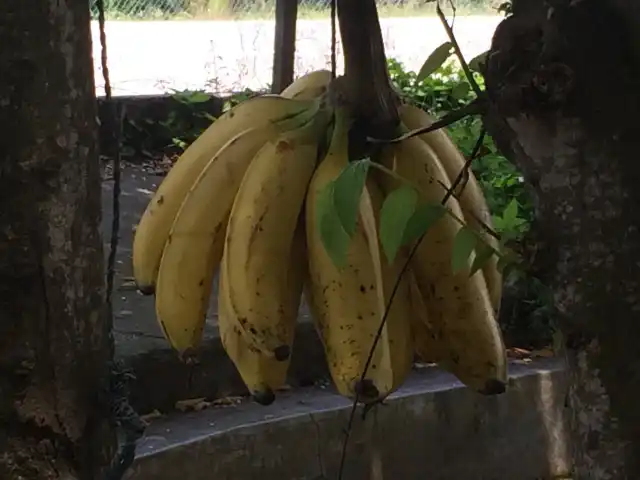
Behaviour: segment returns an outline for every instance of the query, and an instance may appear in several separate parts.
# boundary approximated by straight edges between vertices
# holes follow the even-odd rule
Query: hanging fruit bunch
[[[304,295],[323,343],[331,375],[340,394],[367,404],[379,401],[401,386],[412,368],[414,356],[437,363],[474,390],[490,395],[503,392],[507,381],[507,362],[503,340],[496,320],[502,281],[495,253],[499,244],[484,228],[491,225],[486,201],[472,172],[468,171],[465,183],[441,206],[444,194],[464,168],[465,160],[444,130],[438,130],[381,147],[373,160],[354,162],[349,157],[349,134],[353,121],[349,109],[331,94],[332,77],[329,71],[320,70],[301,77],[279,95],[262,95],[244,101],[222,115],[184,152],[157,189],[137,227],[133,248],[134,277],[141,292],[155,295],[156,315],[168,342],[182,356],[199,348],[215,275],[219,275],[217,306],[221,342],[255,400],[268,405],[286,380],[301,299]],[[402,103],[398,112],[403,127],[413,131],[434,121],[418,107]],[[412,200],[417,206],[411,218],[393,232],[388,226],[396,219],[389,204],[401,198]],[[456,269],[452,268],[452,254],[462,232],[475,238],[476,248]],[[340,188],[346,172],[359,174],[360,188]],[[389,247],[395,233],[397,248]]]

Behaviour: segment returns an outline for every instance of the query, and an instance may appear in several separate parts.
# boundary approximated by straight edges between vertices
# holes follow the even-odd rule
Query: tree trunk
[[[0,7],[0,162],[0,424],[0,479],[98,479],[113,454],[115,438],[109,419],[109,405],[105,400],[112,346],[103,305],[103,257],[100,232],[101,191],[96,136],[97,128],[88,1],[2,0]]]
[[[635,0],[561,0],[549,3],[542,0],[519,0],[513,6],[513,13],[496,29],[485,74],[491,107],[486,119],[490,131],[502,151],[517,164],[536,197],[537,217],[535,231],[541,243],[534,265],[553,290],[566,344],[570,382],[567,405],[571,412],[576,479],[640,479],[640,275],[640,163],[637,156],[640,149],[640,91],[638,87],[640,3]]]

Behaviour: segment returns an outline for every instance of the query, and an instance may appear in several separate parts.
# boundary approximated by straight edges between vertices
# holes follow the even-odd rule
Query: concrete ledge
[[[459,480],[529,480],[550,479],[568,473],[570,462],[566,438],[566,420],[564,412],[564,376],[561,363],[553,358],[524,365],[511,365],[512,383],[506,394],[496,397],[483,397],[464,388],[450,375],[435,369],[417,371],[407,384],[364,422],[358,419],[353,430],[344,479],[371,479],[371,451],[378,450],[385,479],[398,480]],[[349,415],[350,403],[329,390],[308,387],[281,394],[274,405],[263,407],[248,401],[236,406],[216,408],[196,413],[176,415],[153,422],[138,447],[136,463],[126,477],[130,480],[225,480],[292,480],[335,478],[339,463],[344,429]]]
[[[140,413],[148,413],[155,409],[164,412],[174,410],[175,401],[202,397],[213,399],[230,396],[248,395],[247,390],[230,358],[226,355],[216,330],[203,344],[198,355],[199,364],[193,366],[182,363],[162,339],[163,347],[125,357],[126,362],[136,375],[136,380],[131,386],[130,404]],[[307,387],[322,379],[328,378],[329,374],[322,345],[313,325],[309,319],[301,318],[298,324],[288,378],[289,385],[293,387]]]

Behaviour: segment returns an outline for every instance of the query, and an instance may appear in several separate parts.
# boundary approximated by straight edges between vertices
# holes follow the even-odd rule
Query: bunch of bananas
[[[465,269],[454,273],[451,267],[452,244],[461,224],[446,215],[429,230],[407,268],[403,268],[412,245],[404,246],[392,263],[384,257],[379,241],[380,209],[386,195],[397,187],[400,177],[410,178],[424,202],[437,203],[464,165],[464,159],[445,132],[440,130],[383,147],[380,162],[397,173],[393,177],[377,171],[369,173],[359,204],[357,220],[343,267],[335,266],[322,241],[323,222],[318,221],[324,190],[349,164],[349,132],[352,122],[346,110],[329,102],[326,93],[333,77],[322,69],[299,78],[279,95],[256,96],[228,110],[188,147],[159,186],[135,230],[132,269],[140,292],[155,295],[156,316],[169,343],[183,357],[199,348],[215,276],[218,272],[218,325],[222,344],[257,403],[270,404],[286,380],[301,299],[304,295],[319,332],[334,383],[341,395],[367,403],[380,401],[401,385],[411,370],[415,356],[441,365],[470,387],[487,395],[504,391],[507,374],[505,347],[495,317],[500,301],[502,280],[494,258],[472,277]],[[484,231],[482,223],[491,224],[486,202],[471,172],[463,189],[449,200],[447,207],[497,249],[496,241]],[[434,121],[424,111],[409,105],[401,105],[399,114],[406,128],[415,129]],[[393,291],[394,296],[381,332],[377,332]],[[374,339],[379,334],[379,342],[369,357]]]

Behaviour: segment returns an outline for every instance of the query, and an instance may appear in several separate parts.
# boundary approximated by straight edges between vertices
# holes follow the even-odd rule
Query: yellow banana
[[[306,74],[296,79],[279,94],[285,98],[289,98],[299,100],[309,100],[320,96],[326,92],[329,84],[332,80],[332,73],[327,70],[321,69]]]
[[[155,301],[157,318],[166,337],[174,349],[181,353],[197,347],[200,343],[214,275],[221,260],[227,223],[233,202],[244,174],[256,152],[276,133],[274,126],[268,126],[250,128],[239,133],[226,143],[208,162],[195,181],[182,203],[169,232],[158,269]]]
[[[487,394],[503,393],[507,379],[507,364],[505,348],[500,330],[497,324],[483,275],[469,276],[470,266],[454,273],[451,266],[452,246],[460,226],[450,215],[446,215],[429,229],[410,263],[427,308],[427,314],[431,323],[440,331],[458,371],[464,373],[465,383],[479,392]],[[382,156],[388,168],[393,168],[399,176],[408,179],[420,189],[421,200],[429,204],[440,203],[443,196],[442,185],[450,186],[445,172],[429,146],[418,138],[411,138],[388,147],[396,157],[390,161],[388,156]],[[384,188],[388,191],[398,186],[397,180],[389,175],[380,176]],[[454,215],[461,219],[462,213],[457,201],[452,198],[446,205]]]
[[[482,239],[494,249],[499,250],[499,243],[497,239],[488,233],[476,219],[480,220],[492,229],[492,219],[482,190],[473,172],[468,169],[468,175],[462,191],[458,190],[456,194],[468,225],[479,233]],[[446,172],[449,182],[453,183],[464,167],[466,160],[443,128],[438,130],[417,136],[430,146]],[[484,265],[482,271],[486,281],[494,310],[498,312],[500,307],[502,292],[502,276],[497,267],[498,259],[497,255],[493,255]],[[423,110],[410,104],[404,104],[399,107],[399,115],[403,123],[411,130],[427,127],[434,123],[435,119]]]
[[[404,250],[400,250],[391,264],[383,254],[379,241],[380,212],[383,202],[383,194],[373,178],[368,178],[361,198],[360,213],[371,257],[374,265],[379,309],[382,318],[385,314],[385,310],[389,307],[379,344],[383,352],[381,368],[373,369],[370,375],[375,385],[388,385],[380,394],[384,397],[400,387],[410,372],[413,364],[414,352],[410,318],[412,314],[410,299],[409,281],[403,269],[408,257]]]
[[[402,365],[390,351],[411,355],[412,350],[401,352],[406,339],[401,322],[408,322],[408,316],[398,314],[402,309],[393,309],[372,358],[372,362],[363,383],[361,377],[382,317],[387,283],[379,281],[386,271],[378,261],[377,265],[370,253],[376,252],[371,233],[375,228],[370,207],[366,207],[366,202],[374,203],[365,195],[356,229],[348,248],[346,264],[343,268],[337,268],[326,251],[321,239],[321,220],[317,217],[319,206],[319,193],[342,172],[348,163],[348,138],[349,124],[343,112],[337,112],[333,136],[327,154],[316,170],[308,190],[306,208],[307,241],[309,273],[305,294],[324,346],[331,375],[340,394],[350,398],[357,397],[363,403],[375,402],[384,397],[400,384],[403,378],[403,368],[396,369],[394,363]],[[402,297],[396,305],[403,306]]]
[[[138,289],[145,294],[153,294],[162,253],[172,224],[181,204],[195,180],[212,157],[230,140],[241,132],[253,127],[267,127],[277,132],[291,128],[299,123],[301,119],[313,116],[316,102],[286,99],[276,95],[263,95],[244,101],[222,115],[201,134],[184,152],[160,184],[142,216],[136,230],[133,242],[133,272]]]
[[[406,273],[408,277],[410,292],[411,316],[411,325],[414,341],[414,352],[423,362],[432,363],[439,363],[444,367],[445,359],[447,350],[445,344],[442,340],[436,327],[430,322],[425,303],[412,270],[408,269]],[[451,371],[448,367],[447,370]]]
[[[295,327],[295,322],[285,321],[286,300],[281,293],[287,290],[278,283],[287,282],[287,268],[298,217],[302,209],[308,184],[316,166],[320,139],[324,136],[328,121],[323,111],[307,125],[296,130],[285,132],[266,144],[256,155],[245,174],[233,205],[227,228],[223,258],[223,267],[229,283],[230,301],[243,330],[250,342],[264,353],[282,361],[289,358],[291,347],[291,332]]]
[[[275,399],[275,391],[285,385],[290,360],[278,361],[274,358],[264,354],[247,340],[230,301],[230,292],[225,269],[221,269],[219,280],[218,305],[218,324],[222,345],[234,364],[246,386],[256,402],[265,405],[271,404]],[[306,242],[304,228],[304,223],[300,221],[294,237],[285,292],[281,294],[286,300],[283,322],[296,324],[301,298],[306,267]],[[288,343],[292,345],[294,331],[289,329]]]

